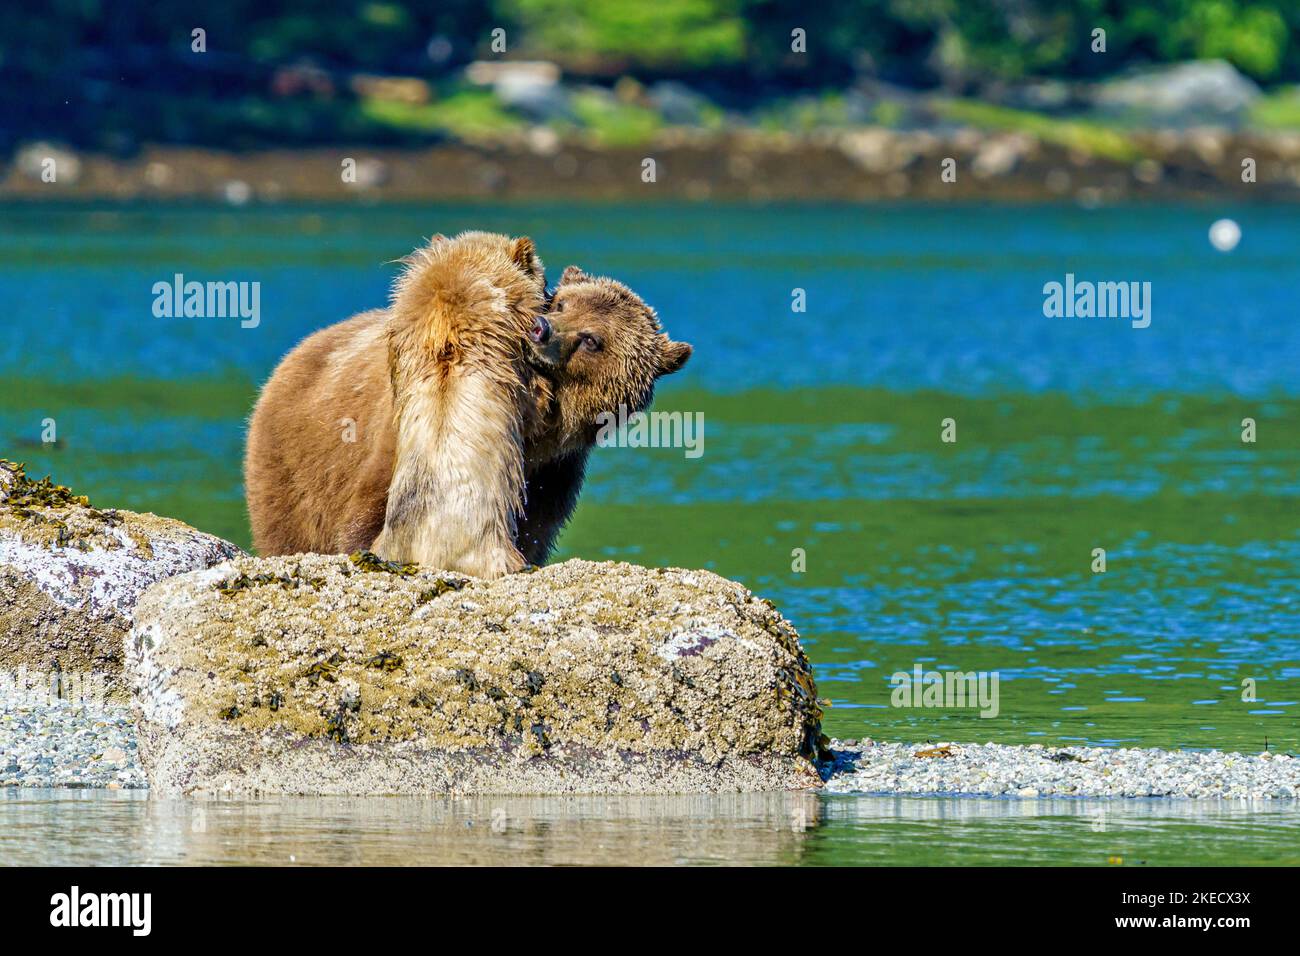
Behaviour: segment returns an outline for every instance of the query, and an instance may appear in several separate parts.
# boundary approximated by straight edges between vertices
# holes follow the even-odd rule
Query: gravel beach
[[[830,748],[837,757],[824,791],[834,793],[971,795],[1113,797],[1260,798],[1294,798],[1300,795],[1300,760],[1281,753],[1250,755],[1212,751],[1169,751],[1157,749],[1112,749],[1085,747],[1011,746],[992,744],[896,744],[834,740]]]
[[[144,776],[138,765],[133,721],[129,706],[109,704],[91,708],[65,701],[0,700],[0,786],[136,789],[146,787]]]
[[[831,746],[836,758],[823,790],[829,794],[988,795],[1027,798],[1055,796],[1284,799],[1300,797],[1300,760],[1283,753],[1248,755],[1210,751],[1205,752],[979,744],[900,744],[833,740]],[[136,741],[129,707],[112,704],[93,710],[63,702],[0,701],[0,786],[136,789],[147,786],[136,757]],[[917,757],[927,751],[936,756]]]

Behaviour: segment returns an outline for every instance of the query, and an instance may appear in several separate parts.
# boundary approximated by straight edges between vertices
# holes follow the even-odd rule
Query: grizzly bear
[[[524,432],[546,394],[524,360],[525,344],[545,303],[545,272],[531,240],[470,231],[449,240],[439,236],[407,257],[387,309],[366,312],[309,336],[285,357],[263,389],[251,418],[245,466],[245,484],[255,548],[265,556],[310,551],[332,553],[368,548],[383,557],[493,578],[526,565],[514,539],[524,492]]]
[[[589,455],[599,429],[598,415],[626,407],[628,414],[644,410],[651,403],[657,378],[681,369],[693,352],[690,344],[670,340],[662,331],[656,312],[625,285],[610,278],[589,276],[576,266],[567,267],[545,313],[549,328],[528,359],[552,382],[551,407],[532,430],[525,445],[526,506],[518,524],[517,539],[521,551],[531,564],[544,564],[559,533],[575,509]],[[546,398],[539,393],[535,399],[542,404]]]
[[[501,341],[481,355],[494,359],[495,395],[508,397],[514,415],[509,429],[475,430],[472,401],[456,428],[423,432],[402,425],[400,411],[421,408],[419,419],[432,418],[436,401],[446,397],[403,366],[393,342],[406,340],[394,332],[400,315],[412,315],[410,297],[395,291],[393,308],[363,314],[311,336],[285,358],[268,383],[253,415],[246,467],[246,485],[256,548],[263,554],[370,549],[391,560],[408,560],[487,577],[546,561],[559,532],[574,509],[600,412],[626,405],[631,412],[649,406],[657,377],[681,369],[692,349],[663,335],[654,311],[624,285],[568,267],[551,300],[547,318],[535,317],[524,335],[513,325],[524,364]],[[442,542],[442,535],[462,533],[468,524],[445,512],[462,506],[455,494],[474,482],[498,493],[466,495],[465,501],[492,502],[493,553],[505,559],[486,563],[461,541]],[[457,478],[450,477],[443,442],[456,442]],[[414,257],[398,286],[416,281],[411,272],[430,263]],[[529,242],[526,272],[541,277],[541,266]],[[431,288],[450,279],[443,273],[425,275],[422,287]],[[446,483],[420,479],[430,473],[448,475]],[[502,546],[502,528],[508,528],[513,551]],[[352,428],[353,441],[341,437],[344,426]]]

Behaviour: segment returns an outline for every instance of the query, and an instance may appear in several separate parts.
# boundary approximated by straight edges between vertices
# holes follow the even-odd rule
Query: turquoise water
[[[684,380],[723,394],[758,388],[881,387],[904,395],[920,388],[969,395],[1061,393],[1123,400],[1160,392],[1264,396],[1295,393],[1300,330],[1294,321],[1297,213],[1290,207],[1125,207],[1084,211],[1075,207],[785,206],[498,206],[265,208],[2,206],[4,294],[20,333],[0,345],[0,369],[91,378],[128,374],[169,380],[237,373],[258,381],[306,331],[384,301],[397,258],[431,233],[478,227],[534,236],[553,276],[571,262],[625,279],[656,306],[666,324],[699,346]],[[153,319],[151,285],[178,272],[191,279],[261,280],[263,325],[242,332],[233,320]],[[1153,323],[1141,331],[1120,320],[1044,319],[1042,286],[1070,272],[1080,279],[1152,282]],[[1205,235],[1210,221],[1227,214],[1243,223],[1243,244],[1229,256],[1213,251]],[[790,312],[794,288],[807,291],[807,311]]]
[[[244,424],[256,387],[285,351],[309,331],[384,301],[396,258],[429,234],[476,227],[533,236],[554,277],[569,262],[625,280],[657,308],[668,330],[697,347],[687,370],[664,383],[655,408],[705,414],[705,454],[688,460],[680,449],[600,448],[560,555],[713,568],[772,598],[799,629],[828,699],[827,730],[838,737],[1167,746],[1300,752],[1300,524],[1300,352],[1298,215],[1289,207],[1035,207],[605,205],[388,207],[0,207],[0,294],[9,311],[0,351],[0,455],[26,460],[101,503],[171,514],[247,546],[239,470]],[[152,285],[179,272],[188,279],[261,282],[261,324],[244,330],[236,319],[154,319]],[[889,676],[919,664],[925,670],[993,671],[1000,676],[999,713],[891,707]],[[1142,330],[1123,319],[1047,319],[1042,312],[1044,282],[1078,280],[1151,282],[1152,323]],[[1245,238],[1231,255],[1213,251],[1205,233],[1223,215],[1240,221]],[[60,445],[41,445],[42,419],[55,418]],[[1257,442],[1242,443],[1243,418],[1256,420]],[[957,442],[941,442],[941,421],[955,420]],[[1106,549],[1106,572],[1093,573],[1095,548]],[[805,290],[806,312],[791,311],[794,289]]]

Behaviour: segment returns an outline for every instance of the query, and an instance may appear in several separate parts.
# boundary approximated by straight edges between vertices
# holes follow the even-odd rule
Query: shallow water
[[[847,738],[1100,744],[1300,752],[1300,408],[1297,215],[1292,207],[1005,208],[643,205],[388,208],[0,207],[0,293],[10,334],[0,341],[0,454],[23,459],[103,503],[168,514],[247,545],[239,470],[244,424],[257,386],[284,352],[310,330],[383,302],[395,259],[425,235],[473,227],[532,234],[555,276],[569,261],[626,280],[656,307],[671,333],[697,346],[687,370],[663,383],[655,408],[704,413],[704,455],[687,459],[682,449],[600,448],[560,555],[716,569],[772,599],[799,628],[828,698],[827,732]],[[261,324],[244,330],[236,319],[154,319],[152,285],[178,272],[190,279],[261,281]],[[1042,286],[1070,272],[1085,280],[1152,282],[1152,325],[1135,330],[1126,319],[1045,319]],[[893,708],[889,675],[922,669],[998,672],[999,715],[985,719],[975,709]],[[1205,237],[1210,221],[1227,214],[1241,222],[1245,239],[1231,256],[1214,252]],[[855,826],[834,824],[792,843],[806,848],[858,847]],[[1074,850],[1047,825],[1016,830],[1051,853]],[[1177,824],[1143,831],[1170,856]],[[56,419],[61,448],[40,445],[43,418]],[[1258,442],[1240,441],[1244,417],[1257,420]],[[957,443],[939,441],[944,418],[957,421]],[[977,822],[972,839],[993,839],[998,824]],[[793,289],[806,290],[807,312],[791,312]],[[1106,573],[1092,573],[1093,549],[1106,549]],[[806,571],[791,570],[794,548],[805,549]],[[1227,815],[1213,827],[1252,827]]]
[[[200,801],[151,799],[141,792],[7,790],[0,793],[0,865],[577,865],[853,865],[1300,865],[1300,816],[1276,802],[1200,802],[1181,800],[1113,800],[859,797],[792,794],[659,797],[293,798]]]

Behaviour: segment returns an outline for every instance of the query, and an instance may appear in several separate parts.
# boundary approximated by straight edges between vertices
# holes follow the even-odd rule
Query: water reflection
[[[1088,865],[1207,865],[1294,864],[1300,862],[1300,810],[1293,801],[1115,800],[833,796],[806,793],[645,796],[403,798],[330,798],[272,797],[256,800],[151,799],[144,792],[8,790],[0,793],[0,862],[12,865],[232,865],[673,865],[677,864],[828,865],[842,864],[973,865],[1077,864]]]
[[[549,797],[345,798],[271,797],[255,800],[150,799],[142,792],[10,791],[0,796],[0,860],[12,864],[74,864],[525,865],[731,863],[781,865],[798,864],[807,834],[818,826],[821,804],[815,795],[799,793],[660,796],[565,796]]]
[[[849,859],[858,864],[973,865],[1207,866],[1294,865],[1300,861],[1300,807],[1290,800],[1097,799],[1059,798],[1030,799],[953,797],[825,797],[820,818],[822,831],[836,834],[830,860],[816,853],[806,854],[805,862],[814,864]]]

